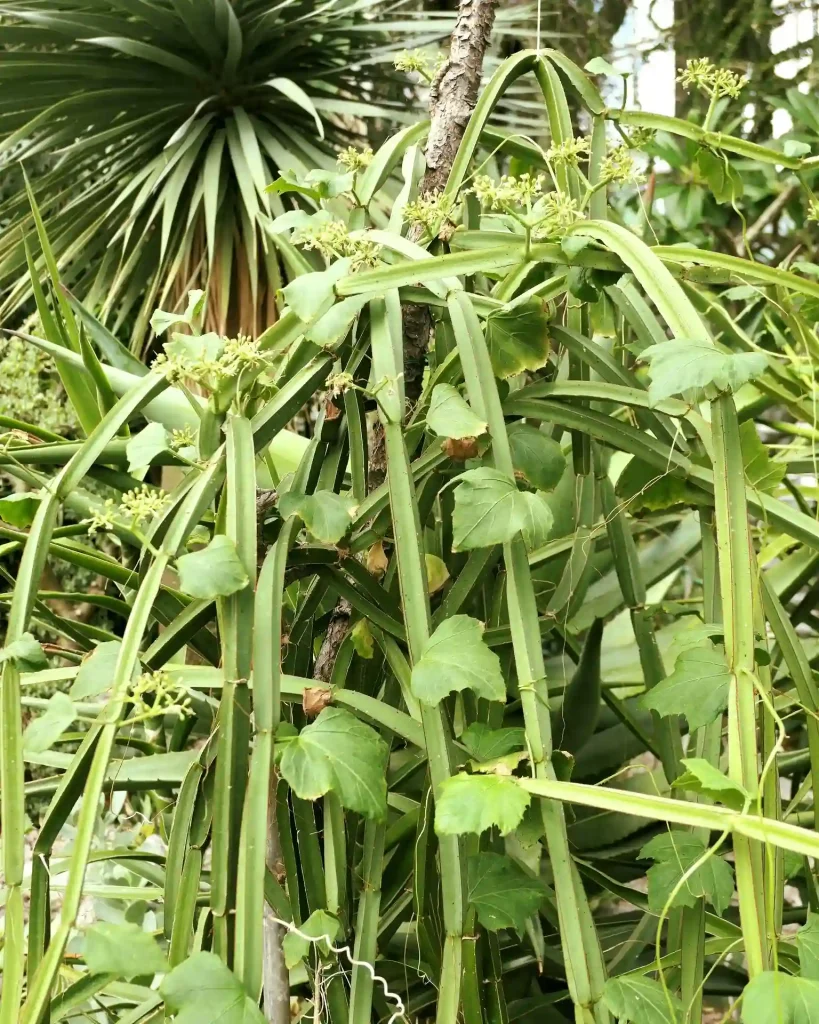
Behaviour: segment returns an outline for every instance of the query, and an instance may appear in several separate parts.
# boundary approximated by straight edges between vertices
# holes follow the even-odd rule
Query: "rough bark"
[[[340,598],[332,613],[318,654],[314,665],[313,679],[326,683],[330,682],[338,651],[350,628],[351,606],[346,599]]]
[[[285,929],[276,920],[271,907],[265,902],[263,932],[264,961],[263,966],[263,1003],[265,1016],[269,1024],[290,1024],[289,974],[285,962],[282,945]],[[286,879],[283,862],[276,813],[277,804],[276,797],[277,776],[273,771],[271,778],[268,806],[267,866],[282,884]]]
[[[429,104],[431,126],[425,154],[426,168],[419,190],[422,195],[434,193],[444,188],[478,96],[484,58],[493,25],[498,0],[461,0],[455,26],[451,37],[450,54],[434,80],[430,91]],[[428,307],[406,303],[402,308],[405,392],[408,403],[414,405],[420,396],[428,346],[432,329],[432,320]]]
[[[402,319],[404,362],[404,379],[406,400],[410,406],[414,406],[420,397],[422,391],[427,349],[432,331],[432,320],[428,306],[405,303],[402,307]]]
[[[263,537],[264,522],[275,507],[279,496],[277,490],[257,489],[256,496],[257,545],[257,563],[260,568],[266,554],[266,547]]]
[[[429,100],[431,123],[425,156],[427,168],[421,185],[421,194],[443,190],[471,114],[476,104],[481,78],[483,61],[493,24],[498,0],[461,0],[455,26],[451,37],[450,54],[432,84]]]
[[[275,915],[269,904],[265,901],[263,922],[263,1004],[265,1017],[269,1024],[290,1024],[289,973],[285,963],[282,942],[287,930],[275,920]],[[268,868],[280,882],[284,883],[286,879],[279,836],[276,793],[278,777],[275,770],[271,772],[268,800],[266,858]],[[261,567],[266,551],[262,536],[264,522],[274,507],[278,496],[276,490],[257,489],[256,497],[257,545],[257,560]]]
[[[369,454],[368,463],[367,483],[370,491],[374,491],[385,482],[387,472],[386,451],[384,431],[380,419],[376,417],[372,424],[368,441]]]
[[[498,0],[460,0],[457,20],[451,37],[450,54],[437,75],[430,90],[429,105],[431,126],[425,154],[426,170],[420,185],[420,194],[425,195],[441,190],[445,185],[478,95],[481,79],[483,61],[493,25]],[[405,395],[409,406],[414,406],[421,394],[427,352],[432,330],[432,319],[427,306],[404,303],[402,314]],[[386,478],[386,467],[383,432],[380,422],[376,420],[371,441],[368,473],[371,490],[378,487]]]

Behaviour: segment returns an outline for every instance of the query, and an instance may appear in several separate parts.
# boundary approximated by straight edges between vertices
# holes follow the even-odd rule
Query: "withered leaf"
[[[306,687],[303,692],[303,709],[308,718],[315,718],[326,707],[332,703],[332,692],[329,688],[316,686],[317,687]]]

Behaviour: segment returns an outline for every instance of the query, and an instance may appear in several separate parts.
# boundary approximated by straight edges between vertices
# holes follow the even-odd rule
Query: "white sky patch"
[[[771,48],[773,53],[778,53],[788,49],[797,43],[810,41],[815,35],[814,14],[809,10],[790,11],[785,17],[782,24],[771,33]],[[792,78],[802,69],[810,63],[810,55],[799,58],[790,58],[779,63],[775,69],[778,76],[788,79]],[[774,9],[783,8],[786,4],[781,0],[775,0],[773,5]]]
[[[631,69],[633,77],[629,81],[629,107],[669,115],[675,115],[675,55],[672,47],[662,44],[672,36],[665,31],[673,28],[674,0],[635,0],[622,27],[613,40],[613,55],[616,66]],[[808,10],[789,12],[771,35],[771,48],[774,53],[785,51],[797,43],[811,40],[817,34],[813,11]],[[783,78],[792,78],[810,62],[810,57],[785,59],[776,66],[776,73]],[[791,129],[792,123],[787,111],[778,108],[773,114],[773,135],[777,138]],[[774,0],[774,8],[786,6],[787,0]],[[799,88],[807,92],[807,86],[804,82]]]
[[[613,50],[617,57],[616,65],[631,68],[632,77],[629,81],[629,107],[673,116],[675,112],[675,60],[673,48],[663,45],[667,30],[673,28],[674,0],[636,0],[622,27],[613,40]]]

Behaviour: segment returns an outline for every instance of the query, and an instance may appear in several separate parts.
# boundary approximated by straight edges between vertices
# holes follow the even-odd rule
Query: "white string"
[[[376,973],[374,967],[369,962],[356,959],[348,946],[338,946],[334,945],[330,936],[326,934],[316,937],[308,935],[299,929],[294,923],[285,921],[271,914],[269,919],[286,929],[290,932],[311,943],[325,942],[331,951],[338,955],[343,953],[352,965],[366,968],[374,982],[379,982],[383,988],[385,997],[394,1002],[396,1009],[387,1022],[387,1024],[392,1024],[400,1018],[406,1019],[406,1008],[400,995],[390,990],[385,979]]]
[[[541,6],[542,0],[537,0],[537,34],[534,41],[534,47],[537,51],[537,56],[541,56]]]

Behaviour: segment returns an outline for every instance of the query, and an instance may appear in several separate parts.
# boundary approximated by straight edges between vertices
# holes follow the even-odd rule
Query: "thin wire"
[[[537,0],[537,18],[536,41],[536,49],[538,56],[540,56],[541,46],[541,18],[542,0]]]
[[[386,980],[377,974],[372,964],[355,958],[349,946],[336,946],[329,935],[311,936],[300,930],[294,923],[285,921],[272,914],[270,920],[310,943],[314,944],[325,942],[329,949],[337,955],[343,954],[352,965],[365,968],[374,982],[378,982],[382,987],[386,998],[394,1003],[396,1008],[386,1024],[392,1024],[399,1019],[407,1020],[406,1008],[400,995],[390,990]],[[317,990],[321,987],[317,985]]]

